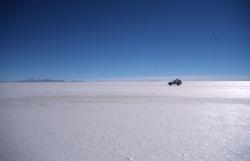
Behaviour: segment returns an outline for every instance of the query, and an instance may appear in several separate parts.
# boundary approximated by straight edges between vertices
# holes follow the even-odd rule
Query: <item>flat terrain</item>
[[[71,83],[0,83],[0,161],[7,161],[250,161],[250,82],[230,81],[198,82],[186,82],[181,86],[168,86],[166,82],[115,82]]]

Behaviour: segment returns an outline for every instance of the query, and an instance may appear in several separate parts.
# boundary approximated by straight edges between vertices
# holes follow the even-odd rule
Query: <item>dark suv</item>
[[[175,80],[171,82],[168,82],[168,83],[170,86],[175,84],[179,86],[180,85],[182,84],[182,81],[178,79]]]

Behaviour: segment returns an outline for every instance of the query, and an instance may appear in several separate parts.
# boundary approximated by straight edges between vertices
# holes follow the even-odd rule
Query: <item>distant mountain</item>
[[[36,77],[32,77],[34,78],[31,78],[23,80],[17,81],[20,82],[64,82],[64,80],[55,80],[47,78]]]

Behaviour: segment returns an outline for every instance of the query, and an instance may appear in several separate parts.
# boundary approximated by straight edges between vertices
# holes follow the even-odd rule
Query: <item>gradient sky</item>
[[[118,77],[134,77],[180,75],[211,75],[250,76],[250,3],[246,0],[153,0],[149,1],[127,0],[96,0],[80,1],[26,0],[10,1],[0,4],[1,19],[0,30],[0,80],[18,80],[37,76],[55,79],[64,79],[69,80],[109,78]]]

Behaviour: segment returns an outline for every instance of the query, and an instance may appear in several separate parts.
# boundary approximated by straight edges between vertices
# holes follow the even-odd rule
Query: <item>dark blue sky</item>
[[[127,0],[120,1],[116,0],[63,1],[44,0],[16,1],[10,1],[1,4],[0,45],[0,80],[18,80],[36,76],[47,77],[55,79],[92,79],[122,77],[134,77],[180,75],[208,75],[250,76],[250,3],[246,0],[164,0],[160,1],[156,0],[149,1]]]

